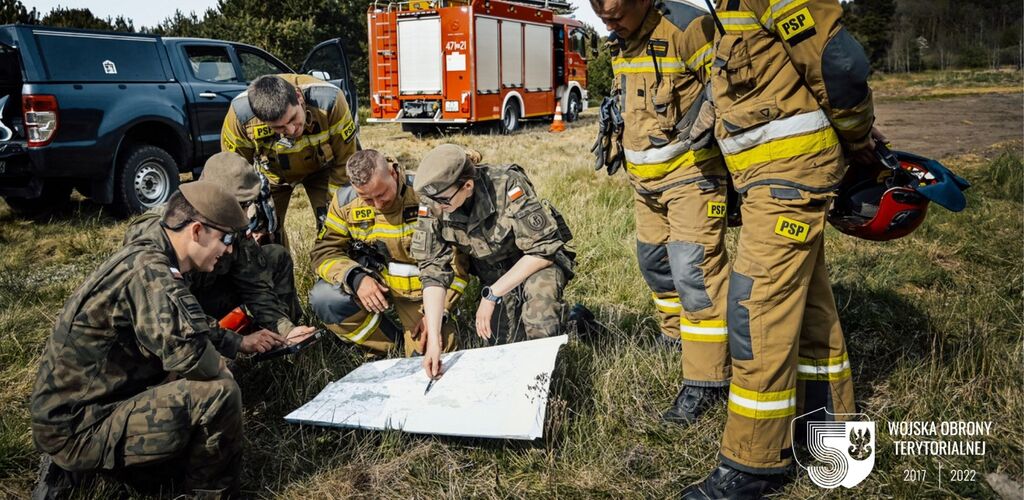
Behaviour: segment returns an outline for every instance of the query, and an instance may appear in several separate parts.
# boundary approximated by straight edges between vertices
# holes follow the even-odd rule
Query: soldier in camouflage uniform
[[[568,243],[572,237],[560,214],[539,198],[524,171],[517,165],[493,166],[475,164],[461,147],[449,144],[437,147],[423,158],[414,181],[415,190],[424,202],[419,211],[419,223],[412,242],[413,257],[419,262],[420,277],[424,288],[424,306],[428,335],[424,365],[431,378],[439,374],[440,335],[445,292],[455,277],[451,262],[454,249],[470,256],[470,271],[478,276],[483,287],[476,317],[476,330],[478,335],[497,344],[558,335],[569,314],[561,296],[564,288],[573,275],[575,253]],[[494,314],[497,304],[505,305],[501,313]]]
[[[343,340],[356,344],[376,354],[386,353],[397,345],[402,335],[405,355],[422,354],[421,342],[423,338],[422,287],[416,262],[410,254],[410,246],[417,219],[418,200],[412,187],[413,179],[398,163],[373,149],[356,152],[349,160],[346,169],[352,185],[339,189],[332,201],[325,222],[311,255],[311,266],[319,279],[310,292],[310,305],[318,317]],[[446,297],[446,309],[450,309],[462,294],[468,279],[465,256],[457,256],[453,262],[455,273]],[[443,326],[446,350],[455,350],[455,330],[447,323]],[[384,312],[393,305],[405,332],[401,334]]]
[[[122,472],[170,460],[182,461],[182,466],[169,469],[183,472],[185,487],[201,497],[205,492],[217,497],[234,491],[238,484],[242,438],[240,390],[221,357],[269,350],[284,340],[266,329],[238,340],[236,333],[218,328],[216,321],[206,315],[182,278],[183,271],[211,271],[220,257],[231,249],[232,236],[249,222],[231,193],[214,184],[201,181],[187,184],[171,197],[162,225],[163,238],[137,240],[122,248],[94,271],[67,301],[43,353],[30,404],[34,443],[44,454],[44,469],[34,497],[66,496],[68,492],[53,491],[67,472]]]
[[[334,85],[310,76],[296,74],[263,75],[252,82],[247,90],[234,98],[223,125],[221,135],[221,150],[236,152],[255,165],[270,180],[273,199],[279,217],[282,236],[289,201],[296,183],[303,185],[318,221],[324,216],[332,193],[348,182],[344,167],[347,160],[356,150],[356,124],[351,114],[343,91]]]
[[[279,244],[259,245],[253,237],[253,231],[259,232],[262,228],[253,226],[262,218],[256,215],[256,210],[274,210],[262,200],[260,176],[244,158],[232,152],[221,152],[210,158],[206,163],[200,180],[207,180],[229,189],[243,208],[249,211],[250,223],[242,237],[236,239],[231,252],[221,257],[211,273],[196,272],[188,273],[189,288],[207,315],[221,318],[240,305],[244,306],[257,325],[289,337],[297,337],[315,330],[306,326],[296,326],[301,310],[294,284],[293,261],[287,249]],[[166,210],[166,204],[148,211],[133,221],[124,237],[126,245],[139,238],[160,239],[162,232],[160,222]]]

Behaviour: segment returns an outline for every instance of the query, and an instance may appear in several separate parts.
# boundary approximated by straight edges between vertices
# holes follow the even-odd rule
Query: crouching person
[[[422,159],[415,180],[415,190],[423,199],[418,226],[412,242],[413,255],[417,258],[424,286],[424,305],[428,336],[423,364],[428,375],[435,378],[439,373],[440,336],[444,290],[455,277],[450,262],[455,250],[470,256],[470,267],[483,286],[475,324],[478,335],[497,344],[559,335],[570,318],[570,312],[562,299],[563,288],[573,276],[575,253],[568,243],[572,237],[560,214],[539,198],[524,171],[517,165],[492,166],[479,164],[459,146],[448,144],[435,148]]]
[[[230,252],[224,254],[211,272],[194,271],[187,274],[189,288],[207,315],[220,319],[237,307],[244,306],[256,325],[273,331],[292,340],[300,340],[303,336],[315,331],[313,327],[295,325],[302,313],[294,283],[294,267],[291,255],[282,244],[259,245],[258,235],[275,230],[276,220],[273,207],[269,202],[270,194],[253,167],[242,157],[235,153],[221,152],[211,157],[206,163],[200,180],[217,184],[230,192],[243,210],[247,212],[248,222],[242,233],[245,237],[235,238]],[[124,239],[126,245],[137,239],[160,239],[162,234],[161,220],[168,209],[166,204],[152,209],[133,220]]]
[[[384,354],[402,344],[406,356],[423,353],[424,327],[422,308],[422,290],[417,263],[411,255],[410,246],[418,214],[418,202],[412,187],[412,175],[406,173],[402,167],[376,150],[362,150],[354,154],[345,165],[352,186],[339,189],[334,197],[311,255],[311,265],[319,279],[310,292],[310,306],[322,322],[343,340],[360,346],[372,354]],[[466,287],[466,271],[461,258],[455,257],[455,275],[447,290],[444,307],[451,308]],[[445,350],[456,349],[454,329],[446,323],[443,328]],[[402,325],[395,325],[385,312],[393,307]]]
[[[201,181],[184,185],[169,200],[158,239],[138,239],[118,251],[95,270],[67,301],[44,350],[30,403],[33,441],[44,454],[41,477],[33,498],[67,497],[70,472],[104,472],[138,481],[145,470],[166,478],[169,471],[184,473],[184,486],[195,495],[225,496],[237,490],[242,446],[241,393],[222,357],[270,349],[283,340],[265,329],[242,338],[233,332],[219,328],[216,321],[204,313],[182,276],[192,270],[210,272],[225,253],[231,252],[232,237],[249,223],[232,194],[215,184]],[[154,464],[166,464],[156,471]]]

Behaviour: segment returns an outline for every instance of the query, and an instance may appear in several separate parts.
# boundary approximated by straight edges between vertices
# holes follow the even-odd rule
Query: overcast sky
[[[147,1],[97,0],[23,0],[29,10],[34,7],[44,15],[57,5],[72,8],[89,8],[94,15],[103,18],[122,15],[134,21],[136,28],[143,26],[153,26],[172,15],[176,9],[186,13],[194,11],[200,18],[207,9],[216,6],[216,0],[177,0],[172,2],[166,1],[151,3]],[[570,0],[572,4],[577,5],[576,17],[593,26],[603,35],[607,33],[603,25],[593,13],[588,0]]]

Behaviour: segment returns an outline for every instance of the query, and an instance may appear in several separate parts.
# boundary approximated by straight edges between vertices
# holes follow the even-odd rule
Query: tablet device
[[[315,332],[300,342],[282,347],[262,353],[258,353],[253,356],[253,361],[257,362],[261,362],[277,358],[288,355],[294,354],[306,349],[317,342],[326,334],[325,330],[321,329]]]

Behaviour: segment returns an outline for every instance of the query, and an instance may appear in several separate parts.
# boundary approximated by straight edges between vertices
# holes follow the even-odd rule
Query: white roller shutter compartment
[[[443,77],[440,18],[428,18],[425,19],[398,20],[399,87],[401,94],[441,94]]]

